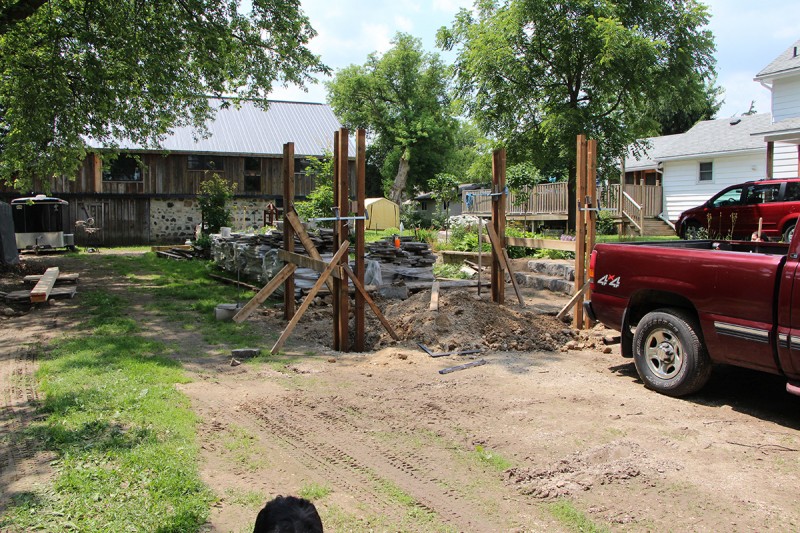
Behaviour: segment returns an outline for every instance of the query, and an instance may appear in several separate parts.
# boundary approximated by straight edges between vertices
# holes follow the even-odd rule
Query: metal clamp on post
[[[310,219],[309,218],[309,222],[332,221],[339,221],[362,220],[369,220],[368,212],[366,210],[364,216],[341,217],[338,207],[334,207],[333,209],[335,217],[314,218]]]

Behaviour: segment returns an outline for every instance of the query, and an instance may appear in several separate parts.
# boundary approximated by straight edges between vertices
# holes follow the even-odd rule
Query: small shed
[[[368,219],[366,222],[366,229],[371,230],[383,230],[389,228],[398,228],[400,223],[400,210],[397,204],[385,198],[370,198],[365,200],[365,207]]]

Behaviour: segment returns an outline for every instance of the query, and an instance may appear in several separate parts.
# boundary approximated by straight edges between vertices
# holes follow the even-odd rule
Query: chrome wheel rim
[[[658,328],[653,331],[647,336],[644,346],[644,354],[646,363],[650,371],[656,376],[661,379],[668,380],[674,378],[680,371],[684,363],[684,348],[675,333],[670,330],[663,328]]]

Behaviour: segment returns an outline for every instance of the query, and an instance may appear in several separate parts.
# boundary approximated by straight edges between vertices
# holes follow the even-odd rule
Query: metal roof
[[[639,170],[656,167],[658,161],[727,154],[745,151],[766,149],[763,138],[753,137],[754,133],[768,129],[771,123],[771,115],[767,113],[704,121],[699,122],[685,133],[646,139],[652,144],[638,160],[630,152],[626,158],[626,170]]]
[[[164,151],[186,153],[251,155],[256,156],[282,156],[284,143],[293,142],[296,156],[322,156],[327,151],[332,153],[334,133],[343,127],[328,104],[279,101],[270,101],[268,108],[264,110],[252,101],[242,101],[240,105],[222,106],[223,100],[212,98],[211,103],[216,112],[214,118],[207,123],[208,136],[204,138],[201,133],[191,127],[177,127],[156,147],[148,147],[124,140],[118,142],[119,150],[138,151]],[[355,157],[355,144],[351,138],[349,142],[350,157]],[[89,141],[90,148],[104,148],[100,143]]]
[[[754,80],[758,81],[764,79],[778,77],[796,70],[800,70],[800,39],[791,46],[774,60],[770,64],[757,74]]]

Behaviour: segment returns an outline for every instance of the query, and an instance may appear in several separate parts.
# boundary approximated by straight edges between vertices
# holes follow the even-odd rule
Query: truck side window
[[[786,187],[784,201],[800,201],[800,182],[787,182]]]
[[[722,207],[739,205],[741,202],[743,187],[736,187],[727,191],[726,191],[712,201],[712,207]]]

